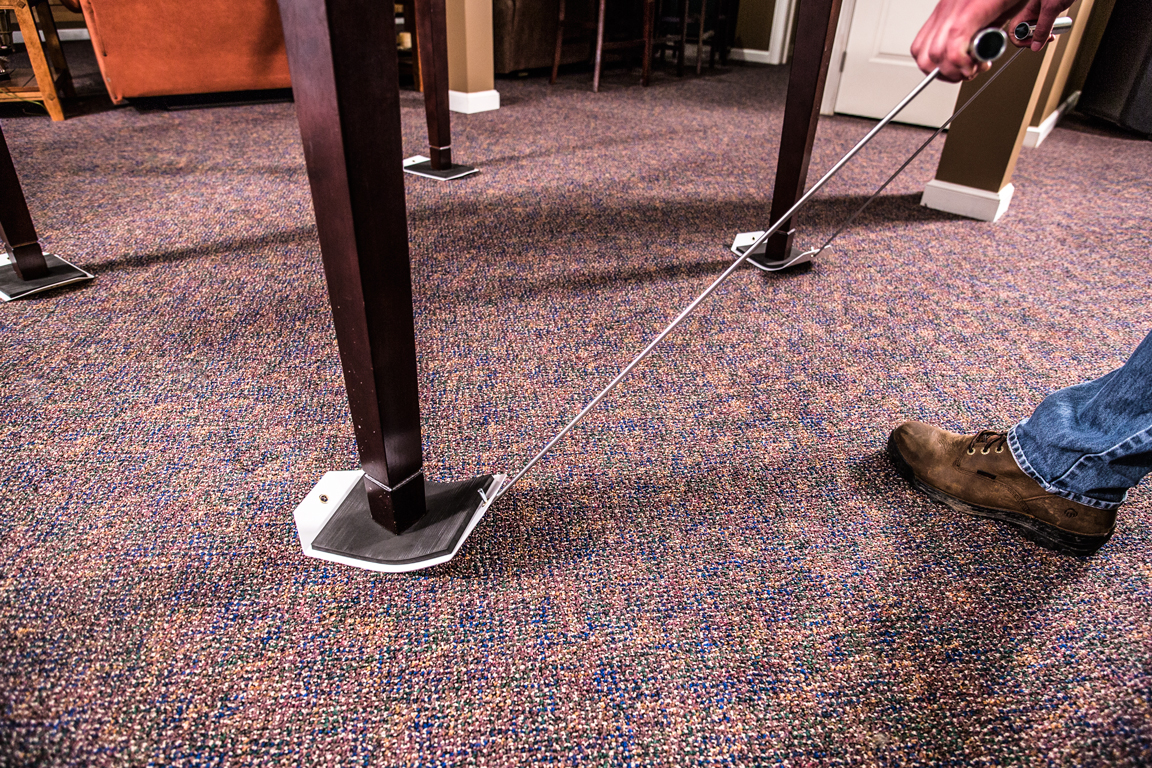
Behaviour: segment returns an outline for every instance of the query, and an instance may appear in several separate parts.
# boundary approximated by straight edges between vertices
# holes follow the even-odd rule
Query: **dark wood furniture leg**
[[[416,20],[415,0],[402,0],[404,21],[403,30],[411,35],[412,44],[411,59],[412,72],[415,91],[424,92],[420,67],[419,36]]]
[[[684,0],[680,21],[681,23],[681,32],[678,47],[677,64],[676,73],[678,77],[682,77],[684,73],[685,67],[687,32],[688,28],[689,0]]]
[[[2,132],[0,130],[0,234],[11,250],[16,275],[22,280],[32,280],[48,275],[48,268],[12,159]]]
[[[644,59],[642,67],[642,85],[647,87],[650,82],[653,40],[654,35],[656,11],[655,0],[646,0],[644,7],[643,33],[644,37]]]
[[[717,0],[717,24],[710,52],[710,67],[714,66],[714,61],[718,55],[721,66],[727,66],[729,48],[732,42],[732,33],[734,26],[734,19],[738,12],[738,0]]]
[[[804,192],[821,102],[842,0],[800,0],[798,8],[798,23],[785,109],[771,210],[769,221],[774,222],[791,208]],[[788,222],[778,233],[769,238],[765,245],[765,261],[782,261],[790,256],[792,245],[792,222]]]
[[[702,0],[701,4],[698,33],[697,48],[696,74],[699,76],[702,72],[703,51],[705,28],[705,20],[707,5],[706,0]]]
[[[402,162],[398,75],[393,4],[363,0],[279,0],[296,105],[340,355],[371,516],[391,532],[402,532],[425,512],[415,338]],[[442,72],[425,65],[425,84]]]
[[[421,69],[429,135],[431,168],[435,170],[445,170],[452,167],[446,22],[445,0],[415,0],[418,31],[417,37],[418,53],[421,59]]]
[[[593,92],[598,92],[600,79],[604,42],[604,33],[606,9],[606,0],[599,0],[596,40],[596,44],[594,58]]]
[[[656,17],[655,0],[644,0],[641,38],[604,42],[606,18],[606,0],[599,0],[599,10],[596,28],[596,40],[594,62],[593,91],[598,93],[604,52],[611,50],[629,50],[642,49],[644,59],[642,65],[642,86],[648,86],[650,81],[653,38]]]
[[[562,57],[563,39],[565,23],[566,9],[566,4],[565,0],[559,0],[559,8],[556,38],[554,59],[552,71],[550,79],[550,84],[555,84],[558,77],[558,72]]]

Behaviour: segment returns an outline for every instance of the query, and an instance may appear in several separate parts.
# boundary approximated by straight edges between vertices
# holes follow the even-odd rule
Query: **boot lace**
[[[978,447],[980,448],[980,453],[986,455],[992,451],[996,453],[1001,453],[1004,451],[1008,436],[1006,432],[991,430],[982,430],[971,441],[967,450],[967,454],[971,455],[975,454]]]

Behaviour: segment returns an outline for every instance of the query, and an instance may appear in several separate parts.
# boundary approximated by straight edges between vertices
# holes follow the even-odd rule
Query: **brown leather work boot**
[[[1018,528],[1028,538],[1055,551],[1082,556],[1093,554],[1110,538],[1114,529],[1116,510],[1103,510],[1077,503],[1046,491],[1019,468],[1006,443],[1007,433],[985,430],[974,436],[959,435],[919,422],[906,422],[892,431],[888,443],[888,453],[899,474],[930,497],[964,513],[996,519]]]

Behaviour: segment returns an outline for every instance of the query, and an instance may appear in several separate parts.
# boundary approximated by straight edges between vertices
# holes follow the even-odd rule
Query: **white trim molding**
[[[58,28],[58,34],[60,41],[85,41],[90,40],[90,36],[89,31],[85,28]],[[12,33],[14,43],[24,43],[22,32],[16,31]],[[40,32],[41,40],[44,41],[44,37],[43,32]]]
[[[927,184],[922,196],[921,205],[929,208],[984,221],[995,222],[1008,210],[1014,191],[1014,185],[1008,184],[997,193],[985,190],[934,179]]]
[[[778,64],[785,64],[789,59],[791,50],[793,22],[795,17],[797,0],[776,0],[773,12],[772,26],[770,34],[768,54],[773,60],[767,63]]]
[[[1063,115],[1074,108],[1080,96],[1081,91],[1075,91],[1063,102],[1037,127],[1028,126],[1022,146],[1029,148],[1038,148],[1054,129]]]
[[[465,114],[471,114],[500,109],[500,97],[498,91],[492,90],[473,92],[462,92],[449,90],[449,105],[450,111]]]
[[[769,35],[769,50],[742,48],[732,48],[729,52],[729,58],[733,60],[772,65],[779,65],[787,63],[790,57],[792,41],[792,29],[798,0],[776,0]]]
[[[738,48],[732,48],[729,52],[729,59],[739,61],[743,61],[762,64],[779,64],[780,62],[774,60],[772,54],[768,51],[754,49]]]

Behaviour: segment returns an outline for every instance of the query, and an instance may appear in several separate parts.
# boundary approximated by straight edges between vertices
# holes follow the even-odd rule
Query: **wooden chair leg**
[[[733,41],[736,20],[735,15],[738,11],[738,3],[734,0],[722,0],[723,4],[722,8],[725,20],[723,25],[724,35],[718,55],[721,67],[728,66],[729,51]]]
[[[658,53],[661,67],[665,66],[667,62],[667,52],[666,35],[660,44]],[[659,14],[659,9],[657,9],[657,14]]]
[[[727,5],[726,0],[718,0],[716,10],[717,16],[710,47],[709,58],[709,68],[711,69],[715,67],[717,57],[722,55],[721,51],[726,44],[727,38]]]
[[[553,66],[550,80],[550,84],[554,84],[557,80],[559,67],[561,62],[566,11],[566,5],[565,0],[559,0],[559,12]]]
[[[64,98],[72,98],[75,94],[71,73],[63,53],[57,28],[47,0],[35,6],[35,16],[44,35],[44,49],[52,72],[57,89]]]
[[[597,27],[596,45],[594,67],[593,92],[598,92],[601,72],[606,6],[606,0],[600,0]]]
[[[424,90],[420,57],[419,34],[414,0],[404,0],[404,29],[411,35],[412,45],[412,71],[415,90],[422,94]]]
[[[689,4],[690,0],[684,0],[681,16],[681,32],[678,49],[677,70],[677,77],[683,77],[685,68],[686,46],[688,23]]]
[[[701,0],[700,19],[699,24],[697,50],[696,73],[699,76],[702,72],[703,51],[705,26],[706,4],[706,0]]]
[[[718,44],[722,44],[724,38],[721,33],[723,1],[718,3],[716,25],[714,29],[709,52],[709,68],[714,69],[716,60]]]
[[[646,0],[644,7],[644,22],[643,26],[644,42],[644,59],[642,67],[642,85],[646,87],[649,85],[651,69],[655,14],[655,0]]]
[[[667,58],[667,41],[665,36],[660,43],[658,53],[661,67],[666,66]],[[656,8],[656,17],[661,19],[665,5],[668,0],[658,0],[658,5]]]
[[[22,35],[44,106],[53,121],[61,121],[65,120],[62,106],[56,88],[55,81],[47,60],[40,38],[40,34],[30,7],[13,9]]]

